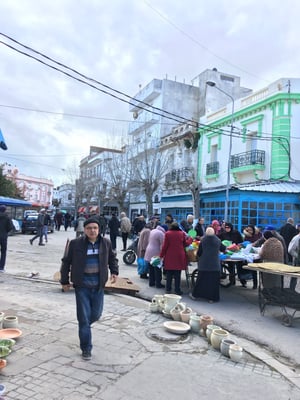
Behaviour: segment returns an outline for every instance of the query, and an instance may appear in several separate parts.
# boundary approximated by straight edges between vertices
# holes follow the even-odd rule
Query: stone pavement
[[[103,318],[93,326],[93,357],[91,361],[82,361],[78,345],[74,292],[62,293],[58,284],[48,281],[59,267],[60,260],[66,238],[70,233],[56,232],[45,247],[31,246],[27,244],[29,237],[21,235],[10,239],[8,259],[6,273],[0,275],[0,309],[8,315],[18,315],[23,335],[18,339],[12,353],[7,357],[8,366],[0,371],[0,382],[6,385],[5,399],[27,400],[34,399],[80,400],[85,399],[113,400],[158,399],[166,395],[176,400],[188,395],[191,400],[211,396],[215,399],[239,399],[245,395],[250,399],[258,398],[271,399],[300,399],[300,383],[297,365],[279,357],[279,352],[272,352],[272,346],[250,340],[236,322],[236,315],[248,314],[241,323],[244,329],[248,327],[244,320],[252,319],[253,309],[257,310],[257,304],[248,303],[234,307],[236,314],[228,315],[228,303],[233,308],[242,297],[239,293],[250,293],[255,296],[251,290],[243,291],[238,287],[222,292],[222,302],[213,305],[202,302],[194,302],[185,295],[183,299],[199,314],[211,313],[218,324],[228,329],[233,337],[245,348],[243,362],[234,363],[212,348],[204,337],[193,333],[181,336],[166,333],[162,326],[165,319],[161,314],[149,313],[148,308],[149,303],[143,299],[115,294],[106,294]],[[120,251],[120,275],[133,279],[141,288],[139,295],[147,299],[163,291],[147,287],[147,283],[136,276],[136,266],[126,266],[122,264]],[[278,336],[286,337],[288,331],[299,336],[297,328],[285,328],[274,318],[260,317],[258,312],[254,330],[265,326],[267,332],[276,327]],[[34,270],[38,270],[42,279],[29,279],[23,278]]]
[[[1,371],[1,382],[6,385],[7,391],[5,399],[26,400],[32,399],[79,400],[85,399],[112,400],[158,399],[165,396],[178,400],[187,395],[191,400],[211,396],[215,399],[239,399],[246,394],[249,399],[259,398],[270,399],[300,399],[300,390],[278,372],[246,352],[241,363],[235,363],[223,356],[208,344],[206,338],[193,333],[181,336],[165,333],[162,324],[166,319],[160,314],[156,314],[148,312],[148,303],[142,300],[118,294],[109,294],[105,296],[105,309],[102,319],[93,326],[93,357],[91,361],[81,360],[78,342],[75,309],[74,292],[62,293],[58,285],[36,281],[21,280],[7,274],[1,277],[1,306],[7,315],[18,315],[20,328],[23,333],[7,359],[9,365]]]

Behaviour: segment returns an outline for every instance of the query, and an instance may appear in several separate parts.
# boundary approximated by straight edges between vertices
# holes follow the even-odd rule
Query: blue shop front
[[[271,225],[278,229],[286,222],[287,218],[292,217],[297,225],[300,221],[300,182],[277,182],[257,185],[234,186],[230,188],[229,197],[228,216],[228,222],[232,223],[237,230],[242,231],[244,227],[250,224],[263,228],[268,225]],[[219,189],[211,190],[203,190],[200,194],[200,216],[204,217],[206,225],[210,224],[212,220],[216,219],[220,221],[224,220],[225,196],[225,188]],[[184,194],[185,195],[163,196],[161,199],[161,221],[164,221],[166,214],[172,214],[177,221],[181,221],[188,214],[193,213],[193,204],[192,195]]]

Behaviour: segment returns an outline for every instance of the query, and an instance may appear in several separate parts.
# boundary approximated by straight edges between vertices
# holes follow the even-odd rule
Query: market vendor
[[[220,233],[218,236],[219,237],[221,241],[226,240],[230,241],[235,244],[238,244],[243,242],[243,238],[241,234],[238,230],[233,229],[233,225],[230,223],[225,222],[225,231]]]

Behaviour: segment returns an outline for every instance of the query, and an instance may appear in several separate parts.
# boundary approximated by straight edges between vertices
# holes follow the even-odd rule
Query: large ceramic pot
[[[220,350],[221,352],[224,356],[229,357],[229,348],[231,344],[236,344],[236,342],[234,340],[225,338],[227,339],[222,339],[220,346]]]
[[[215,329],[221,329],[221,327],[216,325],[212,325],[214,324],[210,325],[207,325],[206,334],[207,340],[208,338],[208,343],[211,343],[211,334],[214,328]]]
[[[191,325],[191,330],[195,333],[200,333],[200,316],[195,314],[191,314],[189,322],[190,327]]]
[[[229,347],[229,355],[231,360],[235,362],[238,362],[242,359],[243,355],[243,348],[237,344],[231,344]]]
[[[221,341],[229,336],[229,332],[223,329],[213,329],[210,339],[211,340],[211,344],[215,350],[220,350],[220,347]]]
[[[3,319],[3,328],[18,328],[18,317],[16,316],[5,316]]]
[[[161,304],[163,304],[163,310],[166,314],[170,314],[171,309],[180,301],[182,297],[178,295],[174,294],[165,294],[162,299]]]

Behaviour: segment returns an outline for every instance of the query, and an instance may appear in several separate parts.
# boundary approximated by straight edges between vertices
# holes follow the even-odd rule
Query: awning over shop
[[[90,214],[91,213],[93,212],[96,213],[94,212],[98,213],[99,211],[99,207],[97,206],[90,206],[89,209]]]

